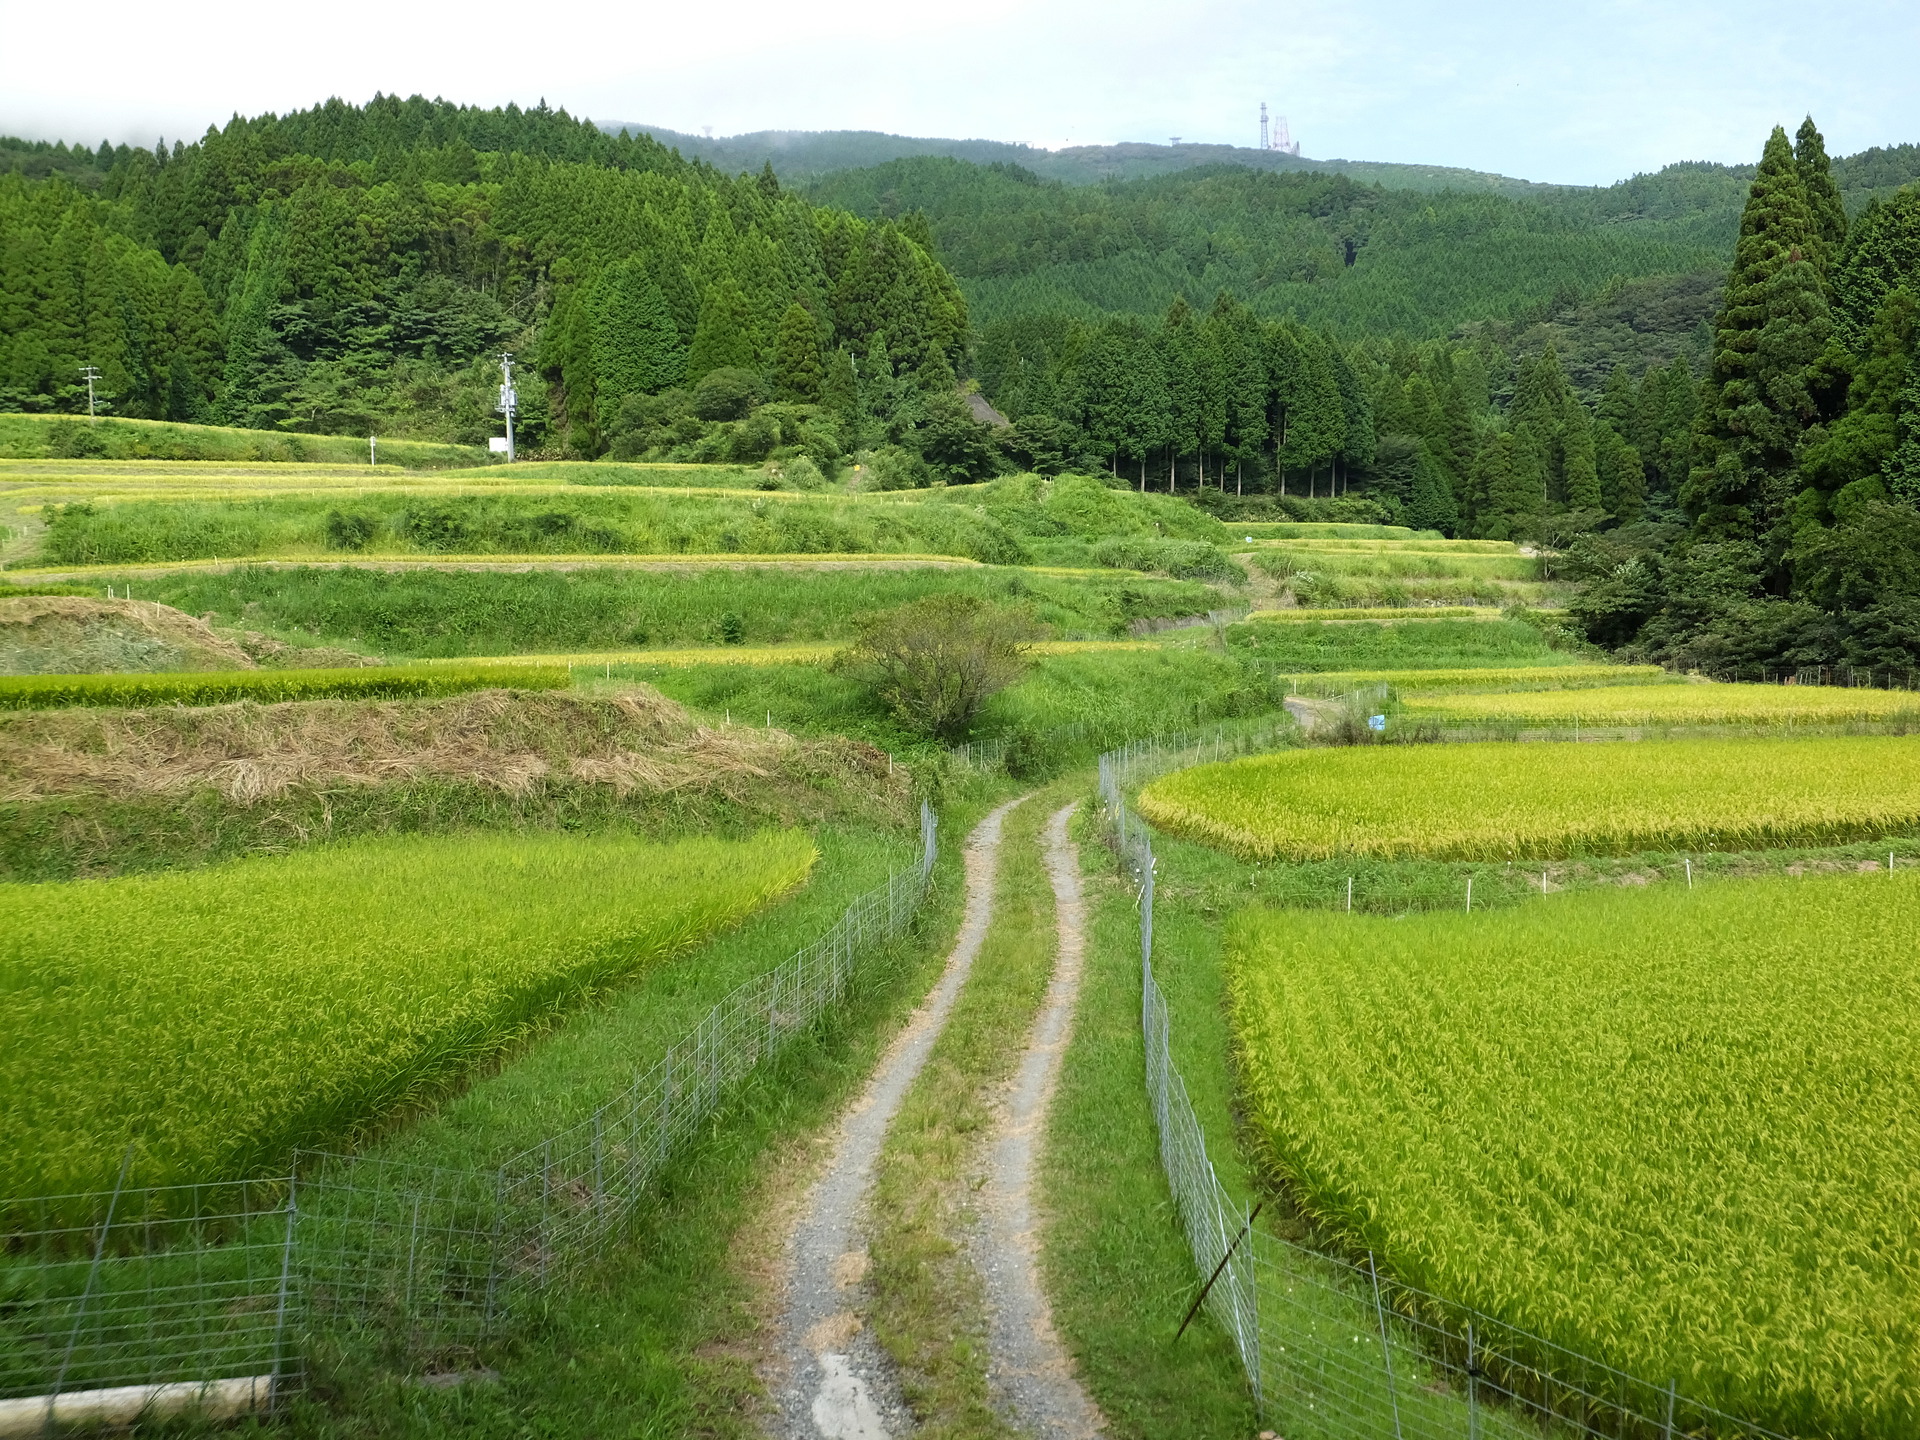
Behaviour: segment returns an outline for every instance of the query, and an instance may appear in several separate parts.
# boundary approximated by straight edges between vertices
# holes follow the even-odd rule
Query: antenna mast
[[[1269,147],[1269,129],[1268,110],[1265,101],[1260,103],[1259,126],[1259,149],[1265,152]]]

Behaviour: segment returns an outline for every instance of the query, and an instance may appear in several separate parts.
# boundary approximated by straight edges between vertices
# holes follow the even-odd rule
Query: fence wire
[[[1674,1381],[1652,1383],[1379,1273],[1375,1259],[1324,1253],[1262,1231],[1221,1182],[1209,1155],[1206,1135],[1172,1054],[1171,1016],[1154,971],[1154,894],[1157,864],[1149,831],[1127,804],[1128,789],[1152,775],[1225,756],[1221,737],[1185,736],[1166,743],[1123,747],[1100,757],[1099,794],[1121,867],[1137,888],[1146,1081],[1158,1131],[1161,1160],[1200,1281],[1212,1280],[1204,1306],[1235,1344],[1263,1423],[1290,1440],[1347,1440],[1351,1437],[1390,1437],[1394,1440],[1492,1440],[1541,1436],[1625,1440],[1704,1436],[1725,1440],[1785,1440],[1776,1433],[1688,1397]],[[1365,708],[1366,691],[1348,697],[1352,708]],[[1250,734],[1229,754],[1255,748]]]
[[[271,1181],[0,1202],[0,1436],[66,1423],[187,1409],[229,1414],[266,1408],[303,1360],[348,1346],[413,1371],[468,1368],[547,1285],[592,1266],[633,1215],[670,1159],[752,1071],[845,999],[862,959],[909,928],[925,895],[937,854],[936,817],[923,804],[919,862],[854,901],[831,930],[775,968],[736,988],[622,1092],[577,1123],[491,1169],[433,1168],[368,1156],[300,1152],[292,1175]]]

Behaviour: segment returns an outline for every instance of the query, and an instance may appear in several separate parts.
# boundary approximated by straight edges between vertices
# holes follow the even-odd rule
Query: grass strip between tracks
[[[1055,953],[1053,895],[1041,858],[1041,828],[1072,787],[1056,785],[1029,798],[1007,818],[999,864],[991,928],[944,1031],[896,1119],[879,1162],[871,1203],[871,1283],[874,1331],[898,1367],[902,1389],[925,1437],[966,1440],[1018,1434],[994,1409],[988,1385],[985,1304],[980,1276],[968,1257],[969,1198],[984,1179],[983,1143],[991,1136],[997,1092],[1013,1071],[1050,979]]]

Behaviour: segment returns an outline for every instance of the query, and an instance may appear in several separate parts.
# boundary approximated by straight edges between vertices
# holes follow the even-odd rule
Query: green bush
[[[205,705],[247,700],[263,703],[330,698],[383,699],[432,697],[488,688],[559,689],[571,683],[564,666],[510,665],[451,665],[196,673],[0,676],[0,709],[41,709],[80,705],[134,708],[165,705]]]

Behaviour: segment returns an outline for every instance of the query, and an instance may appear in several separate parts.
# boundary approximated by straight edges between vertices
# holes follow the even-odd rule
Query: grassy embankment
[[[1568,589],[1552,582],[1547,562],[1508,543],[1417,538],[1398,539],[1298,538],[1250,541],[1236,535],[1234,548],[1276,591],[1285,605],[1312,609],[1336,607],[1419,608],[1466,605],[1551,607],[1563,601]]]
[[[1401,619],[1370,621],[1286,621],[1256,618],[1226,627],[1226,642],[1235,652],[1283,673],[1476,669],[1588,664],[1591,660],[1549,623],[1532,623],[1522,618],[1480,619],[1429,619],[1412,609]]]
[[[368,460],[368,441],[359,437],[293,434],[159,421],[0,413],[0,456],[34,459],[89,459],[304,463],[349,463]],[[376,448],[388,461],[415,467],[474,465],[485,460],[485,448],[409,440],[385,440]]]
[[[89,708],[0,713],[0,877],[22,881],[98,877],[203,864],[223,858],[289,852],[319,841],[366,835],[445,835],[463,831],[582,832],[612,830],[653,839],[824,823],[907,825],[916,778],[873,748],[835,737],[801,739],[755,726],[707,726],[648,690],[607,693],[493,691],[441,699],[385,701],[339,700],[128,710]]]
[[[714,566],[680,570],[627,570],[609,566],[512,574],[485,571],[243,568],[224,573],[158,576],[138,583],[135,594],[223,624],[263,629],[293,644],[352,644],[392,658],[482,657],[731,643],[753,646],[850,638],[857,617],[939,592],[1025,605],[1060,638],[1102,638],[1124,633],[1132,619],[1202,613],[1220,601],[1214,588],[1190,582],[1111,575],[1066,578],[988,567],[941,570],[874,568],[798,572],[779,568]]]

